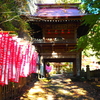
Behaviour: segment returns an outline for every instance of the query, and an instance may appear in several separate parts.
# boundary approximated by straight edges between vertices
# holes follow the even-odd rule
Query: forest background
[[[66,0],[55,0],[56,3],[81,3],[79,7],[80,8],[82,12],[87,13],[87,16],[83,17],[83,21],[82,19],[83,24],[88,25],[89,25],[89,29],[88,34],[83,36],[79,38],[77,42],[78,42],[77,49],[83,49],[83,55],[87,56],[88,57],[92,57],[91,59],[95,61],[95,62],[100,61],[100,1],[98,0]],[[26,21],[22,19],[20,15],[21,15],[23,11],[23,13],[28,14],[29,12],[29,1],[32,2],[34,1],[32,0],[2,0],[4,1],[0,1],[0,26],[1,30],[10,31],[15,31],[13,32],[19,36],[17,37],[23,38],[27,38],[25,39],[31,40],[30,31],[31,29],[29,25]],[[44,0],[42,1],[46,1],[48,0]],[[33,5],[33,9],[34,11],[34,7]],[[39,0],[40,3],[41,0]],[[84,60],[84,57],[83,58]]]

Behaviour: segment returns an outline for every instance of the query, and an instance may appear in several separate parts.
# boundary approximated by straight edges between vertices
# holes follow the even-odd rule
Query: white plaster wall
[[[41,3],[49,4],[62,3],[62,1],[60,0],[37,0]]]
[[[40,0],[42,4],[43,3],[47,3],[45,4],[51,3],[55,3],[57,1],[55,0]]]
[[[38,2],[38,0],[27,0],[28,4],[29,11],[32,16],[36,11],[37,10],[37,6],[35,4],[39,3]]]
[[[37,8],[38,7],[34,4],[50,4],[61,3],[61,0],[27,0],[28,4],[28,10],[31,15],[32,15],[36,12]]]

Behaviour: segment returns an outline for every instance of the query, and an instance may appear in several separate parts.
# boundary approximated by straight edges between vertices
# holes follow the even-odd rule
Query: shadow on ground
[[[33,83],[29,83],[31,84],[26,87],[28,87],[24,94],[18,99],[18,98],[15,100],[100,100],[100,91],[96,90],[93,86],[86,82],[72,82],[70,77],[69,76],[59,75],[60,74],[52,76],[50,80],[44,79],[46,78],[41,79],[38,81],[33,85]]]

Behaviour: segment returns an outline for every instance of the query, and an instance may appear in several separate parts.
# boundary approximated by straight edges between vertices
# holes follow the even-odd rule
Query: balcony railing
[[[59,39],[53,38],[55,39],[51,38],[46,38],[48,39],[33,39],[33,43],[75,43],[77,42],[73,39],[66,39],[68,40],[63,39]]]

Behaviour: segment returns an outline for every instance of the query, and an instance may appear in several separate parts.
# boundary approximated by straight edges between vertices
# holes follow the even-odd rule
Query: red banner
[[[25,41],[15,37],[9,36],[9,32],[2,32],[4,31],[0,32],[0,85],[7,85],[9,80],[12,82],[19,82],[19,78],[22,77],[26,77],[30,74],[32,73],[36,73],[37,68],[36,65],[37,67],[37,62],[38,54],[39,53],[35,52],[35,48],[29,41]]]
[[[0,79],[1,77],[0,82],[3,86],[5,83],[6,80],[7,82],[6,77],[6,69],[7,71],[6,67],[7,53],[7,49],[8,45],[7,47],[8,43],[8,34],[10,33],[6,32],[3,32],[2,35],[1,48],[1,64],[2,68],[1,72],[1,76]]]

